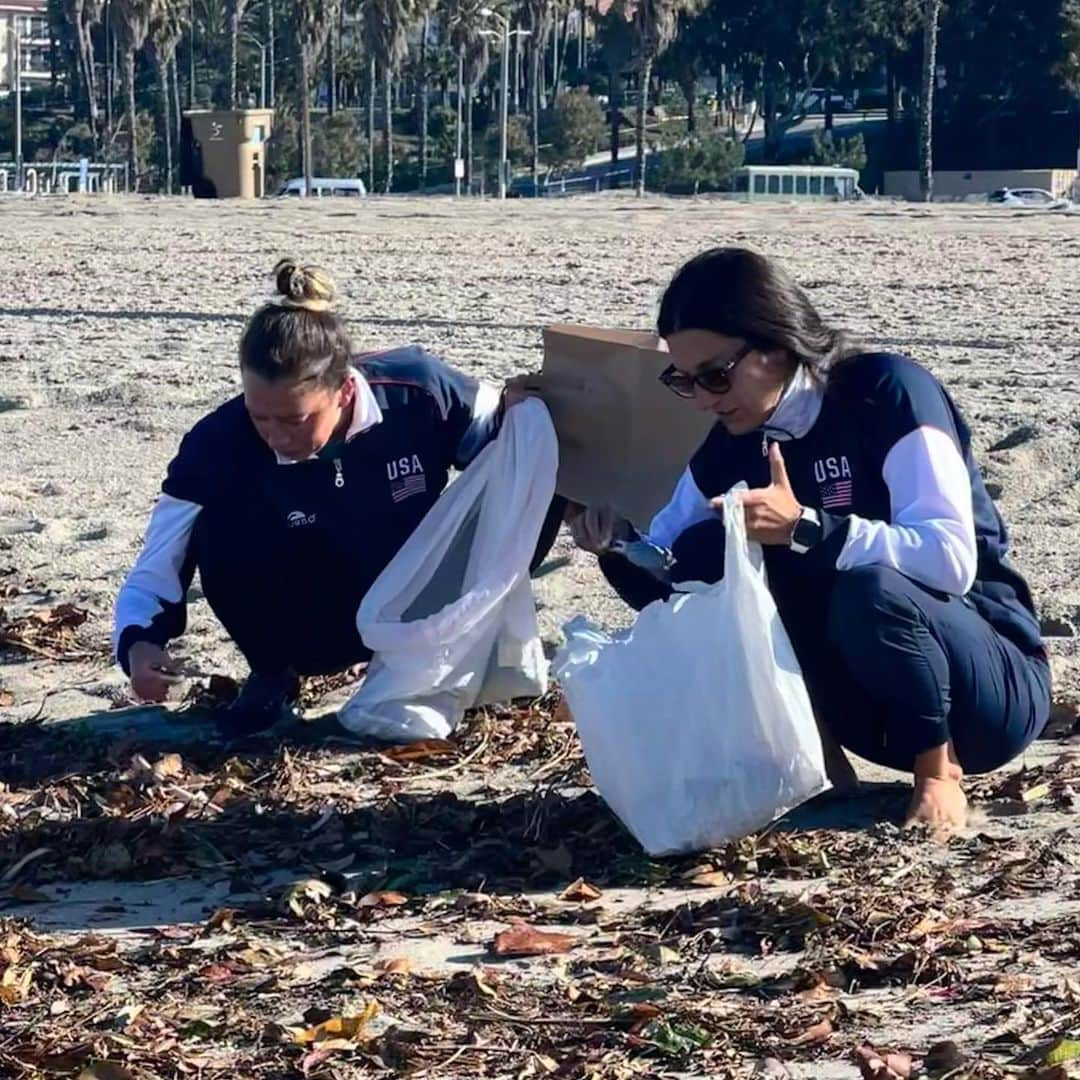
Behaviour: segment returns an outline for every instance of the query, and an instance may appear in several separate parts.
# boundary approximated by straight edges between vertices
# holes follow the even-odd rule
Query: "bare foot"
[[[968,802],[962,789],[963,771],[958,761],[952,740],[917,755],[914,762],[914,791],[905,820],[905,828],[927,824],[936,838],[945,838],[966,827],[968,818]]]
[[[927,824],[935,836],[946,837],[964,828],[968,818],[968,803],[959,778],[933,777],[916,778],[913,795],[905,820],[905,829]]]

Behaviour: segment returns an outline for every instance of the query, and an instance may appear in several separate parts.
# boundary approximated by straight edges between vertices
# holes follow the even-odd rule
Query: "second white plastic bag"
[[[741,503],[735,491],[726,495],[724,580],[646,607],[630,629],[612,636],[578,617],[566,627],[567,641],[555,664],[597,791],[651,855],[704,850],[752,833],[828,787],[821,742],[799,665],[766,582],[760,545],[748,543]]]
[[[362,640],[375,654],[362,685],[337,715],[343,726],[352,732],[396,742],[445,737],[457,726],[467,708],[544,693],[550,671],[540,640],[528,569],[554,492],[558,462],[556,435],[546,408],[538,401],[528,400],[509,409],[499,435],[446,490],[362,600],[356,621]]]

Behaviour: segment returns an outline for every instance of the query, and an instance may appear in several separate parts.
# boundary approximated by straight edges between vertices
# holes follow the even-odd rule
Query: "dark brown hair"
[[[801,287],[776,263],[749,249],[716,247],[697,255],[678,270],[662,297],[657,323],[659,336],[666,339],[682,330],[705,330],[743,340],[761,351],[784,349],[794,361],[802,364],[822,379],[834,364],[859,351],[845,331],[827,325]]]
[[[293,259],[281,259],[274,268],[277,295],[252,316],[244,330],[239,347],[241,368],[255,373],[269,382],[288,381],[309,381],[328,388],[338,388],[347,376],[353,349],[343,322],[334,309],[335,286],[328,274],[318,267],[301,265]]]

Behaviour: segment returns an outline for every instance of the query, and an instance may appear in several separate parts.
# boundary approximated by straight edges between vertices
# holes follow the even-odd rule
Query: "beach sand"
[[[111,603],[134,556],[165,468],[188,427],[238,390],[236,346],[245,318],[270,291],[269,268],[285,253],[325,265],[334,276],[359,349],[418,343],[465,370],[496,382],[541,365],[541,328],[552,321],[647,328],[664,284],[681,261],[710,244],[746,244],[783,260],[826,315],[873,345],[907,352],[942,378],[972,426],[977,456],[1013,534],[1015,560],[1035,591],[1053,661],[1061,735],[1080,698],[1080,580],[1080,353],[1076,299],[1080,268],[1080,216],[1037,215],[978,207],[921,207],[872,202],[851,206],[743,206],[715,200],[640,200],[620,195],[531,204],[406,199],[240,205],[151,198],[0,202],[0,239],[8,268],[0,294],[0,605],[12,621],[72,603],[90,614],[63,657],[0,652],[0,713],[6,721],[74,721],[130,702],[124,678],[109,664]],[[864,859],[867,886],[952,881],[949,904],[976,910],[986,888],[988,919],[1027,920],[1025,932],[1053,940],[1042,953],[981,953],[955,961],[977,983],[988,970],[1025,973],[1041,995],[1030,1016],[1006,1016],[1007,996],[851,987],[830,1044],[770,1044],[799,1077],[855,1076],[846,1056],[860,1038],[918,1047],[948,1036],[975,1052],[1001,1029],[1057,1032],[1052,1018],[1065,1014],[1063,981],[1076,964],[1054,927],[1076,915],[1078,845],[1060,783],[1054,800],[991,802],[965,841],[938,851],[867,830],[884,804],[897,813],[904,796],[891,788],[850,810],[809,810],[800,827],[837,830],[813,835],[832,854],[810,884],[762,867],[763,889],[786,895],[804,887],[847,889],[857,899]],[[23,780],[0,792],[11,853],[10,878],[43,889],[51,903],[7,909],[74,941],[84,929],[124,936],[145,925],[198,922],[236,893],[228,872],[158,881],[111,881],[107,861],[90,885],[69,879],[48,824],[71,815],[25,780],[35,763],[17,757]],[[511,761],[489,775],[463,768],[444,781],[367,779],[328,787],[325,806],[376,814],[388,792],[405,791],[404,807],[446,790],[490,812],[494,800],[538,790],[531,764]],[[407,915],[380,923],[382,937],[324,935],[322,955],[367,970],[375,955],[404,956],[444,977],[485,960],[459,937]],[[590,558],[571,551],[564,536],[556,553],[573,559],[536,584],[545,639],[553,645],[565,620],[580,612],[609,625],[627,622],[628,612],[601,580]],[[176,650],[200,669],[242,676],[244,667],[194,589],[188,633]],[[622,917],[706,900],[710,890],[650,886],[646,875],[637,888],[606,895]],[[1031,859],[1037,886],[1022,897],[994,884],[1002,859]],[[287,753],[268,768],[348,776],[348,756],[305,758]],[[754,977],[786,977],[805,957],[761,948]],[[565,969],[521,962],[509,967],[516,987],[525,976],[562,989]],[[1040,741],[1024,758],[1028,765],[1047,765],[1073,746],[1066,738]],[[266,864],[257,888],[267,891],[313,864]],[[696,959],[677,969],[686,994],[700,994]],[[290,965],[316,941],[289,930]],[[249,1059],[222,1047],[219,1064],[226,1071]],[[712,1004],[738,1011],[744,999],[726,990]],[[876,852],[843,855],[864,835]],[[474,943],[506,922],[472,926]],[[295,826],[309,837],[309,801]],[[1041,889],[1048,851],[1059,861]],[[589,831],[564,839],[576,854]],[[286,853],[309,859],[305,839]],[[211,934],[198,947],[216,949],[221,935]],[[479,1075],[465,1066],[436,1075]],[[137,933],[122,948],[142,948]]]

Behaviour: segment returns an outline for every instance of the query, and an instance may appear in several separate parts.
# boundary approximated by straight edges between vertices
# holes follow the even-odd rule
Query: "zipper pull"
[[[342,464],[340,458],[333,459],[333,464],[335,472],[334,482],[334,486],[339,489],[343,488],[345,484]]]
[[[767,458],[769,453],[768,435],[763,430],[762,441],[762,456]]]

